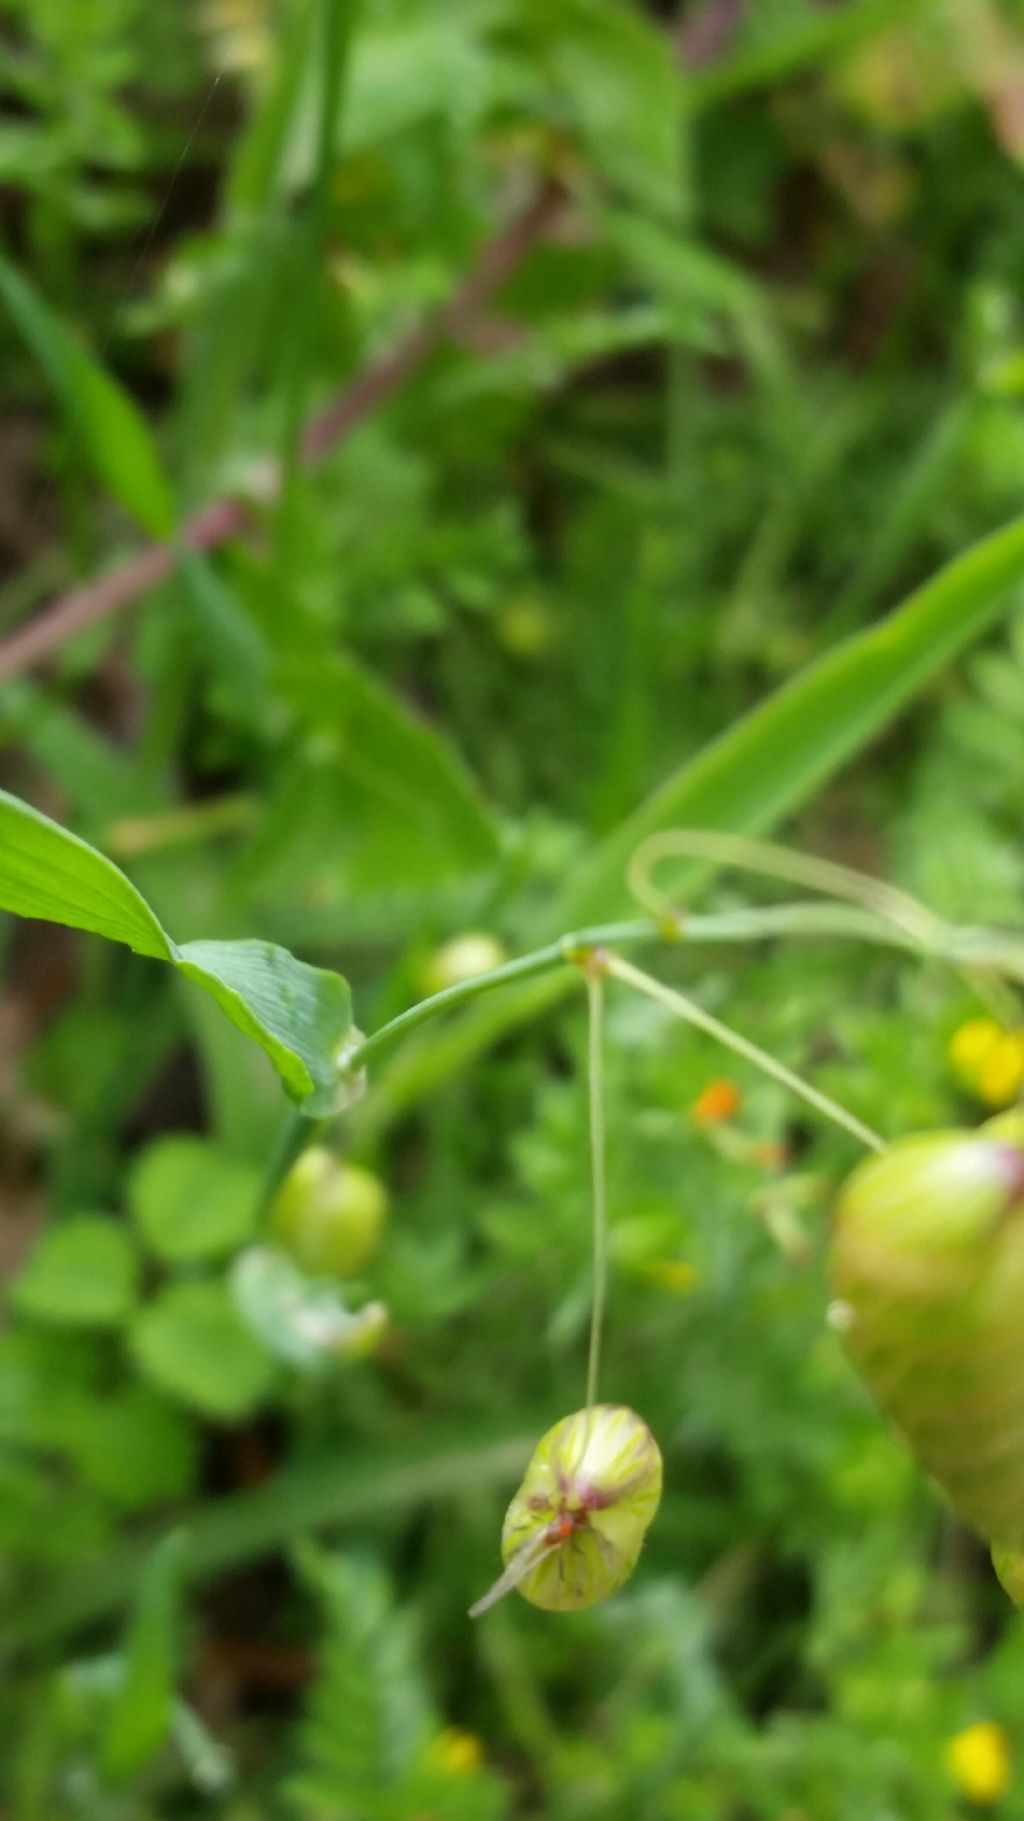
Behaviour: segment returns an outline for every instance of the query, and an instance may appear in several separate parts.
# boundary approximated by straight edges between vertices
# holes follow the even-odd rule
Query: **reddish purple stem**
[[[461,332],[549,230],[561,206],[562,194],[555,184],[545,184],[523,211],[485,246],[478,261],[447,302],[366,369],[305,427],[301,447],[305,463],[314,466],[408,381],[439,345]],[[173,573],[177,559],[175,542],[147,545],[119,569],[64,594],[0,644],[0,681],[36,666],[70,638],[140,599]],[[243,530],[248,520],[248,506],[237,498],[223,498],[198,511],[182,525],[178,542],[195,550],[212,550]],[[281,486],[277,465],[270,467],[264,496],[272,499]]]

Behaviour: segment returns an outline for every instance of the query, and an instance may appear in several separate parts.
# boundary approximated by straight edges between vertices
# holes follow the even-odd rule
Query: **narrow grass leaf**
[[[336,1448],[284,1469],[261,1486],[212,1500],[189,1513],[187,1578],[190,1585],[268,1555],[311,1530],[358,1522],[455,1496],[517,1480],[532,1450],[543,1420],[537,1411],[517,1410],[483,1432],[443,1432],[434,1424],[428,1436],[407,1437],[388,1453],[380,1444],[340,1460]],[[0,1630],[0,1663],[14,1652],[49,1642],[122,1608],[139,1587],[154,1542],[120,1546],[96,1559],[87,1574],[62,1575],[5,1612]]]
[[[185,1539],[181,1532],[173,1532],[157,1545],[147,1563],[129,1626],[122,1659],[123,1678],[106,1724],[101,1753],[104,1772],[118,1781],[139,1771],[158,1751],[170,1733],[176,1702],[175,1691]]]
[[[545,941],[596,918],[614,915],[625,899],[625,871],[631,853],[648,834],[676,825],[755,833],[768,831],[804,802],[849,759],[875,738],[930,680],[1005,610],[1008,593],[1024,574],[1024,518],[977,543],[943,569],[882,622],[826,654],[673,773],[597,850],[529,934],[531,941]],[[377,1134],[412,1103],[526,1019],[540,1014],[578,983],[556,975],[498,994],[404,1045],[393,1062],[376,1076],[360,1117],[364,1132]]]
[[[1024,519],[1020,519],[971,547],[915,592],[901,607],[876,625],[825,654],[678,769],[597,850],[556,902],[552,935],[598,915],[613,915],[626,900],[624,874],[631,852],[648,834],[674,825],[751,832],[766,830],[807,799],[847,760],[864,748],[931,678],[992,623],[1005,608],[1007,593],[1024,573]]]
[[[167,539],[173,532],[176,515],[173,497],[145,419],[132,400],[102,365],[80,345],[14,267],[0,254],[0,296],[14,324],[47,377],[63,409],[69,430],[82,446],[96,474],[125,509],[153,536]]]

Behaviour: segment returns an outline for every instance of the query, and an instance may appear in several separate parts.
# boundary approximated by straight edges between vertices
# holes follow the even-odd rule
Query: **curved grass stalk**
[[[636,848],[627,867],[627,885],[636,902],[662,922],[679,917],[678,907],[653,884],[653,869],[669,858],[701,860],[796,884],[862,908],[900,930],[917,947],[930,955],[950,959],[957,932],[948,922],[910,894],[858,870],[777,844],[719,831],[696,829],[675,829],[653,834]],[[1017,1000],[991,967],[953,960],[953,966],[1003,1025],[1012,1025],[1017,1018]]]
[[[908,893],[852,868],[776,844],[713,830],[681,829],[661,831],[642,842],[632,854],[627,871],[627,885],[636,902],[658,919],[679,913],[668,897],[653,886],[653,868],[669,858],[702,860],[787,881],[857,905],[898,926],[923,947],[943,949],[949,942],[950,929],[944,920]]]

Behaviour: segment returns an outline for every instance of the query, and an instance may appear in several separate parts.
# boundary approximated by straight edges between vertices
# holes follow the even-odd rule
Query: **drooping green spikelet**
[[[476,1616],[514,1587],[530,1602],[550,1612],[587,1608],[618,1590],[632,1573],[661,1496],[662,1462],[657,1443],[643,1420],[624,1405],[597,1405],[561,1420],[542,1437],[507,1512],[502,1533],[502,1554],[507,1570],[472,1611]]]
[[[855,1170],[840,1198],[832,1247],[833,1282],[846,1311],[844,1329],[849,1350],[873,1392],[962,1518],[1003,1550],[1024,1548],[1024,1119],[1015,1112],[991,1121],[977,1132],[950,1131],[902,1140]]]

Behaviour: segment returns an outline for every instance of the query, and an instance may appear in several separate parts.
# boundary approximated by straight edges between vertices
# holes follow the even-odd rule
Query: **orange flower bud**
[[[719,1124],[733,1117],[741,1105],[742,1097],[739,1089],[731,1079],[722,1078],[711,1081],[694,1102],[690,1110],[695,1123],[706,1126]]]

